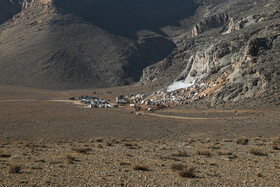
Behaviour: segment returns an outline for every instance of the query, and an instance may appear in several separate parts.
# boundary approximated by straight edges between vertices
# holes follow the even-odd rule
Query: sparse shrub
[[[9,169],[9,172],[14,174],[15,173],[20,173],[20,172],[22,168],[23,167],[18,164],[12,164]]]
[[[148,167],[147,166],[136,164],[138,165],[133,166],[134,171],[135,170],[146,171],[150,171]]]
[[[20,180],[19,183],[22,184],[28,184],[28,181],[26,180]]]
[[[197,150],[194,152],[198,155],[201,155],[209,157],[213,155],[211,153],[209,150]]]
[[[221,149],[221,146],[213,144],[212,144],[208,146],[208,149],[212,149],[216,150],[217,149]]]
[[[176,153],[171,154],[173,155],[171,156],[178,157],[189,157],[189,154],[185,151],[180,151]]]
[[[182,164],[174,164],[172,165],[171,166],[171,170],[174,171],[180,171],[184,170],[184,168],[188,167]]]
[[[260,172],[259,174],[258,172],[257,177],[263,177],[263,176]]]
[[[16,147],[22,147],[26,145],[27,144],[23,141],[15,141],[17,142],[13,142],[13,146]]]
[[[232,155],[234,154],[230,151],[224,152],[220,151],[219,150],[218,155]]]
[[[102,142],[104,141],[100,138],[98,138],[97,137],[96,142]]]
[[[272,144],[272,149],[276,150],[280,150],[280,138],[276,138],[278,139],[273,140],[271,146]]]
[[[11,153],[9,152],[0,152],[0,158],[7,158],[11,157]]]
[[[263,152],[263,151],[260,150],[252,147],[249,148],[249,153],[250,153],[257,156],[268,156],[268,154]]]
[[[68,155],[66,155],[66,160],[65,161],[70,164],[74,164],[75,160],[76,162],[77,160],[74,156]]]
[[[34,170],[42,170],[43,168],[36,166],[32,166],[31,169]]]
[[[54,165],[63,163],[61,161],[53,160],[54,161],[49,161],[50,164],[54,164]]]
[[[112,143],[111,142],[107,142],[106,145],[107,146],[112,146]]]
[[[73,148],[73,152],[74,151],[78,153],[81,153],[86,154],[93,149],[89,148]]]
[[[132,165],[130,163],[124,162],[120,162],[120,166]]]
[[[188,140],[187,138],[186,143],[191,144],[197,141],[191,138],[189,139]]]
[[[112,143],[117,144],[121,143],[120,142],[119,140],[114,139],[113,138]]]
[[[248,145],[249,141],[250,140],[244,137],[240,137],[242,138],[238,138],[236,141],[237,144],[244,145]]]
[[[236,155],[228,155],[227,158],[231,160],[238,158]]]
[[[188,168],[178,172],[179,175],[184,178],[196,178],[195,172],[195,168],[191,167],[192,168]]]
[[[178,172],[179,175],[184,178],[194,178],[196,177],[195,172],[195,168],[191,167],[187,167],[186,165],[180,164],[174,164],[171,166],[171,170],[175,172]]]
[[[100,149],[104,147],[100,144],[99,145],[98,143],[97,148],[101,148]]]
[[[127,147],[134,146],[130,143],[125,143],[124,145]]]
[[[47,162],[43,159],[38,159],[40,160],[35,160],[35,162],[39,162],[43,163]]]

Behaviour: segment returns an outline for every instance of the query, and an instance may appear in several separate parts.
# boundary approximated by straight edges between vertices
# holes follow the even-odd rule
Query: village
[[[116,97],[115,101],[108,100],[92,96],[81,96],[77,98],[77,100],[80,100],[80,103],[84,105],[84,108],[109,108],[126,107],[135,111],[144,111],[153,112],[157,110],[161,110],[165,108],[174,107],[191,103],[192,102],[197,101],[204,98],[208,96],[221,87],[221,83],[217,80],[218,81],[205,82],[201,82],[195,83],[190,86],[173,90],[169,90],[168,87],[157,91],[150,94],[146,93],[122,95]],[[76,99],[73,95],[67,99],[72,100],[76,100]],[[92,94],[94,95],[97,93],[93,90]]]

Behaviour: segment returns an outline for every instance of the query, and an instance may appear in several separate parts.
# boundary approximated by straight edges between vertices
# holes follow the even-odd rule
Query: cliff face
[[[14,1],[2,0],[11,7],[7,18],[2,18],[0,29],[0,84],[20,85],[43,88],[58,89],[101,87],[124,85],[138,81],[144,68],[167,57],[176,46],[173,41],[161,28],[167,26],[180,26],[180,20],[192,15],[197,7],[197,4],[190,0],[167,1],[130,0],[82,0],[34,0]],[[4,14],[1,5],[0,12]]]
[[[208,6],[205,12],[204,17],[185,38],[185,43],[164,60],[154,65],[144,69],[140,84],[150,84],[166,86],[176,83],[184,82],[187,83],[218,85],[213,88],[207,88],[211,94],[203,94],[204,99],[214,104],[232,101],[239,101],[269,96],[279,93],[280,84],[279,80],[280,72],[280,62],[279,64],[280,53],[279,49],[280,43],[280,3],[274,0],[268,1],[259,0],[251,3],[247,2],[246,7],[250,9],[238,11],[232,7],[244,7],[244,1],[237,1],[229,1],[213,6]]]

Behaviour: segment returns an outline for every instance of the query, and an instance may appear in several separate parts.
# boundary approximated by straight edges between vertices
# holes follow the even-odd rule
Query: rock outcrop
[[[225,13],[223,14],[221,14],[213,15],[209,17],[205,18],[193,27],[192,32],[192,37],[195,37],[207,30],[215,28],[218,28],[224,26],[230,19],[229,15]]]
[[[276,94],[279,88],[280,64],[279,62],[280,54],[279,48],[280,44],[280,15],[279,11],[280,3],[277,1],[264,1],[260,0],[247,6],[252,8],[246,11],[242,11],[237,14],[229,8],[219,9],[221,15],[231,15],[218,17],[222,19],[216,19],[217,6],[208,7],[207,12],[210,16],[195,26],[195,30],[185,38],[185,42],[184,46],[180,47],[164,60],[152,66],[148,67],[143,71],[143,75],[139,84],[149,84],[160,85],[167,87],[172,84],[179,85],[193,83],[199,85],[204,84],[216,85],[215,88],[209,87],[210,94],[203,98],[205,102],[209,102],[213,105],[228,102],[235,102],[242,101],[259,97],[264,97]],[[215,28],[208,24],[206,20],[220,20]],[[245,3],[242,1],[229,1],[225,3],[238,5],[238,2]],[[196,95],[200,96],[198,90]],[[265,10],[261,7],[267,7]],[[207,89],[202,91],[207,92]],[[212,11],[214,15],[211,15]]]

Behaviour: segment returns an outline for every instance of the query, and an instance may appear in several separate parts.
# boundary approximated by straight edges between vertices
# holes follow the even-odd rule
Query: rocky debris
[[[90,96],[83,96],[79,97],[79,98],[83,104],[87,104],[88,105],[84,107],[86,108],[110,108],[115,107],[110,104],[105,100],[104,99]]]
[[[151,94],[146,96],[144,99],[135,100],[135,97],[132,97],[128,98],[130,101],[138,105],[143,105],[152,106],[154,107],[148,108],[148,111],[152,111],[159,110],[170,107],[170,106],[187,104],[196,101],[200,100],[210,95],[220,88],[220,87],[226,83],[226,81],[228,74],[224,74],[216,81],[203,82],[195,83],[193,85],[171,91],[166,88],[162,89]]]

